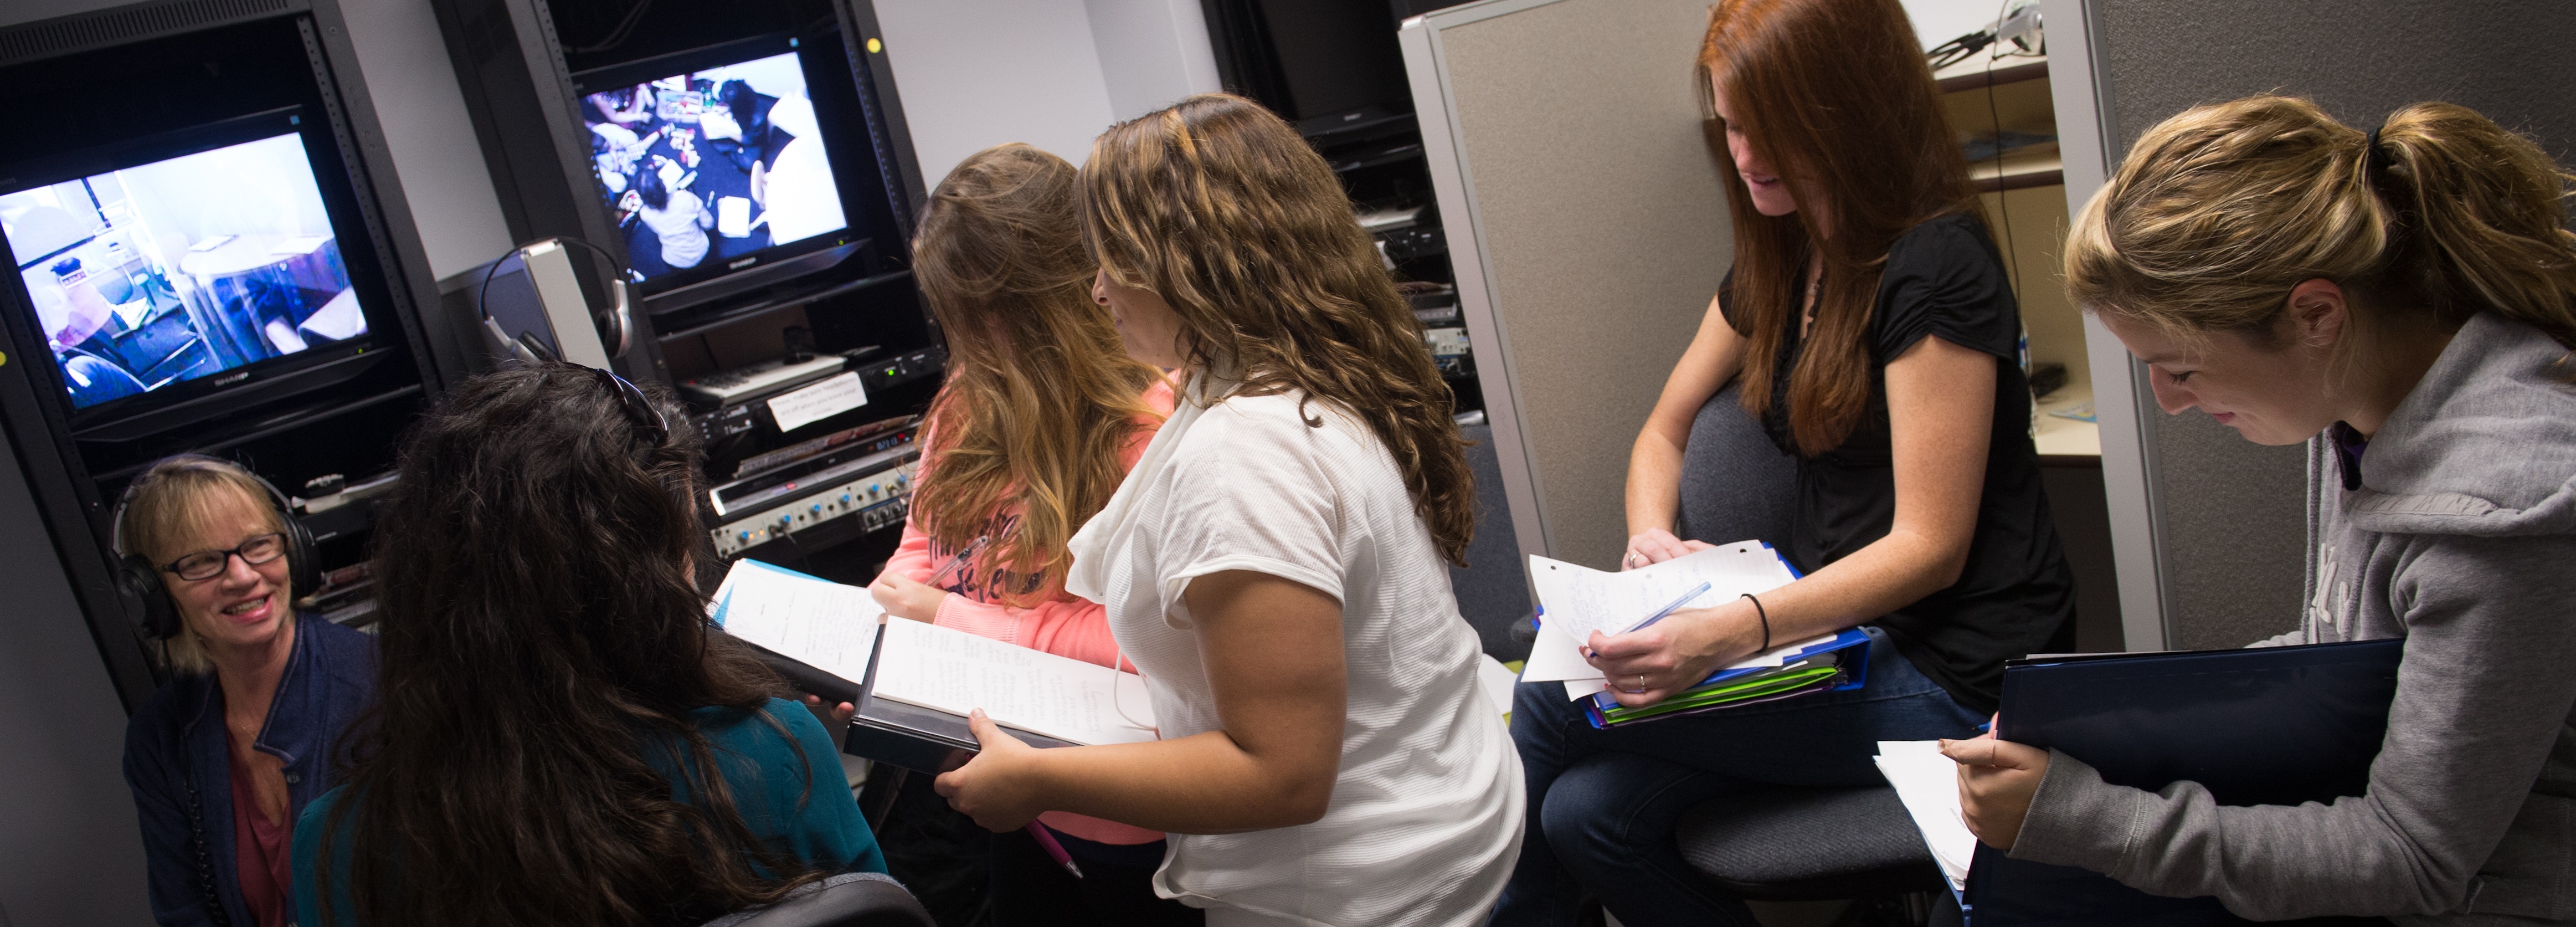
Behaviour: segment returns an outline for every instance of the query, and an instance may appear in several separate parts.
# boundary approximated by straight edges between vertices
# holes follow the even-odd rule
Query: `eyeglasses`
[[[648,429],[657,444],[667,440],[669,435],[669,426],[661,411],[650,402],[636,385],[609,371],[597,368],[585,368],[612,393],[619,398],[630,421],[638,427]]]
[[[164,571],[172,573],[187,581],[203,581],[225,573],[231,556],[239,556],[246,564],[256,566],[276,561],[286,554],[285,534],[269,533],[246,538],[238,547],[227,550],[212,550],[189,554],[161,567]]]

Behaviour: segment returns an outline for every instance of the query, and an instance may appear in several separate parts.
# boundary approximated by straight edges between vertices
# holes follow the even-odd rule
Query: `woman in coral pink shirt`
[[[1079,237],[1076,171],[1061,158],[1017,143],[981,151],[962,162],[933,192],[914,244],[916,277],[948,339],[949,375],[923,429],[923,462],[902,544],[870,589],[891,615],[936,624],[1046,652],[1133,671],[1112,638],[1102,606],[1064,591],[1068,539],[1108,501],[1174,404],[1164,372],[1127,357],[1107,313],[1088,299],[1094,268]],[[1149,881],[1164,856],[1163,833],[1094,818],[1053,812],[1038,820],[1077,859],[1082,879],[1061,870],[1025,831],[994,835],[992,918],[998,924],[1198,924],[1199,911],[1155,896]]]

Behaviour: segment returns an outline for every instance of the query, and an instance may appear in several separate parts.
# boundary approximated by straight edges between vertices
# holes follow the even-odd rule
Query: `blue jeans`
[[[1886,784],[1873,761],[1877,741],[1970,736],[1986,718],[1963,707],[1895,650],[1882,632],[1870,627],[1871,647],[1864,687],[1604,730],[1594,728],[1558,682],[1519,685],[1510,728],[1524,767],[1529,803],[1520,858],[1490,922],[1494,927],[1558,927],[1574,923],[1583,896],[1595,896],[1627,927],[1679,924],[1757,926],[1744,902],[1722,894],[1681,857],[1674,828],[1684,810],[1729,791],[1775,786],[1860,787]]]

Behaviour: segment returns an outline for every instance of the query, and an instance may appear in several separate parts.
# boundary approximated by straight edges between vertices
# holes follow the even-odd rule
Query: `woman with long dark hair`
[[[1743,406],[1797,467],[1788,537],[1773,539],[1805,577],[1769,593],[1678,613],[1650,628],[1586,641],[1620,704],[1650,705],[1759,650],[1861,625],[1872,638],[1865,687],[1603,730],[1594,728],[1557,683],[1525,684],[1517,694],[1513,726],[1533,806],[1519,866],[1496,917],[1496,924],[1568,924],[1588,892],[1627,925],[1754,923],[1744,904],[1717,891],[1680,858],[1673,831],[1682,810],[1730,790],[1770,785],[1867,786],[1884,782],[1872,763],[1875,741],[1965,736],[1996,707],[2003,660],[2043,649],[2072,630],[2071,576],[2061,555],[2027,429],[2030,399],[2018,358],[2018,310],[1915,36],[1897,0],[1724,0],[1715,6],[1699,58],[1700,82],[1723,133],[1736,250],[1733,267],[1638,441],[1629,474],[1630,568],[1705,546],[1672,535],[1683,449],[1700,408],[1729,381],[1740,381]]]
[[[2576,909],[2576,742],[2569,722],[2576,707],[2576,625],[2567,620],[2576,574],[2576,237],[2565,229],[2569,177],[2539,145],[2466,108],[2438,102],[2405,106],[2369,131],[2342,124],[2308,100],[2266,95],[2189,109],[2148,130],[2073,223],[2064,254],[2069,293],[2145,364],[2158,404],[2171,415],[2197,408],[2259,445],[2308,444],[2311,554],[2305,614],[2276,644],[2405,639],[2387,730],[2363,794],[2296,806],[2220,806],[2200,783],[2180,780],[2154,792],[2108,783],[2081,758],[1983,737],[1945,745],[1961,770],[1965,820],[1980,839],[2019,858],[2094,869],[2155,895],[2213,896],[2247,919],[2404,916],[2403,924],[2562,924]]]
[[[697,439],[678,412],[603,370],[543,362],[470,378],[414,429],[401,455],[399,488],[378,509],[381,699],[350,738],[354,761],[344,786],[312,802],[297,825],[293,854],[299,923],[320,927],[481,924],[686,925],[780,898],[793,887],[842,871],[884,871],[883,858],[846,785],[833,738],[744,647],[711,632],[694,562],[705,543],[693,499]]]
[[[1114,127],[1097,141],[1082,174],[1086,237],[1101,269],[1093,297],[1108,307],[1131,357],[1184,375],[1183,397],[1118,491],[1073,539],[1068,590],[1105,604],[1113,634],[1145,677],[1161,741],[1037,751],[975,716],[984,752],[937,783],[955,806],[993,830],[1014,830],[1045,810],[1070,811],[1172,833],[1154,889],[1207,911],[1208,924],[1468,925],[1480,922],[1507,873],[1520,822],[1521,790],[1501,719],[1477,695],[1478,640],[1458,614],[1443,561],[1461,558],[1472,529],[1473,489],[1446,392],[1412,318],[1327,163],[1279,117],[1238,96],[1202,95]]]
[[[1016,142],[980,151],[964,160],[933,190],[914,244],[914,272],[948,340],[947,378],[926,419],[922,461],[901,543],[870,590],[890,614],[1132,672],[1113,638],[1103,605],[1065,592],[1069,539],[1108,501],[1172,407],[1172,389],[1161,371],[1124,354],[1107,312],[1087,298],[1095,266],[1082,245],[1076,170],[1059,156]],[[1052,812],[1038,821],[1079,861],[1080,880],[1058,867],[1028,832],[996,833],[991,858],[991,913],[996,924],[1195,924],[1197,911],[1155,896],[1147,882],[1166,850],[1161,832],[1079,815]]]

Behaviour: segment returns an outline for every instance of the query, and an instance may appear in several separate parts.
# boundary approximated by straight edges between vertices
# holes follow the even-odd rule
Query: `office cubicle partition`
[[[1478,346],[1482,387],[1520,551],[1610,569],[1624,548],[1623,488],[1630,446],[1733,258],[1723,182],[1703,132],[1693,62],[1707,19],[1707,0],[1487,0],[1408,19],[1400,35],[1471,341]]]

